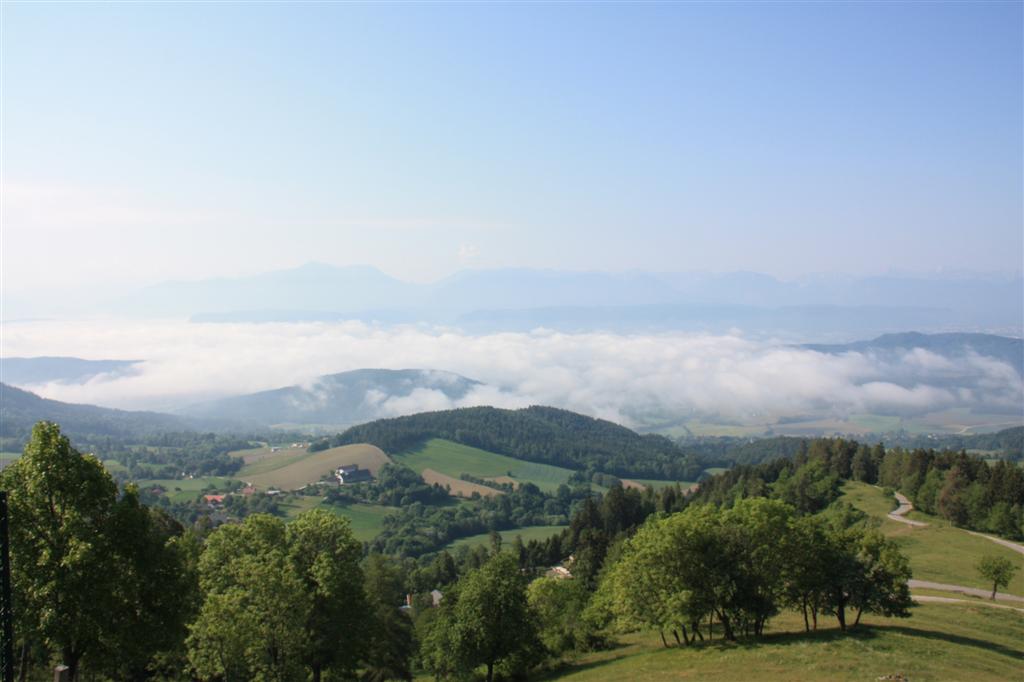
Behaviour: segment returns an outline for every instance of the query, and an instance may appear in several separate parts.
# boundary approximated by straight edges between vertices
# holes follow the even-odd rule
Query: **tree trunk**
[[[487,666],[487,674],[486,678],[487,682],[492,682],[493,678],[493,665],[494,665],[493,661],[488,661]]]
[[[678,645],[682,644],[677,630],[673,628],[672,633],[674,637],[674,638]]]
[[[855,627],[858,625],[861,618],[861,615],[863,611],[863,607],[858,607],[857,612],[853,626]]]
[[[63,662],[68,668],[68,678],[69,682],[76,682],[78,671],[78,666],[81,654],[70,648],[65,648],[62,653]]]
[[[803,618],[805,625],[805,632],[810,632],[810,626],[808,618],[808,609],[807,600],[805,596],[802,600],[802,608]]]
[[[689,646],[691,642],[690,638],[688,635],[685,625],[680,625],[684,641],[687,646]]]
[[[664,648],[668,648],[668,645],[666,640],[664,634],[663,630],[659,629],[659,634],[663,643]]]
[[[836,615],[842,631],[846,631],[845,612],[845,607],[844,603],[840,602],[837,609]]]
[[[998,583],[994,583],[994,584],[991,596],[991,600],[995,600],[996,598]]]
[[[317,665],[312,666],[312,676],[313,682],[321,682],[321,678],[322,674],[321,666],[317,664]]]
[[[813,607],[811,612],[812,614],[813,629],[816,631],[818,626],[817,615],[817,606]]]
[[[701,641],[705,641],[703,635],[700,629],[699,621],[695,621],[691,624],[691,628],[694,632],[694,638],[699,637]]]
[[[20,655],[19,676],[19,682],[26,682],[27,678],[29,662],[29,644],[27,640],[22,643]]]

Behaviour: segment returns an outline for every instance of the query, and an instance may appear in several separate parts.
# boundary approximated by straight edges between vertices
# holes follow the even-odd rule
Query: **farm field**
[[[303,512],[316,508],[324,509],[336,515],[348,518],[355,538],[362,542],[370,541],[380,533],[383,528],[383,520],[386,515],[395,511],[393,507],[357,503],[345,506],[341,506],[325,503],[319,496],[295,496],[278,506],[289,520]]]
[[[587,654],[542,679],[581,681],[614,679],[648,681],[688,679],[728,681],[750,679],[771,681],[818,680],[874,680],[901,673],[914,682],[933,682],[955,680],[978,682],[1019,679],[1024,651],[1024,615],[1013,611],[958,604],[923,604],[912,608],[912,618],[900,619],[865,615],[861,626],[844,633],[826,620],[827,628],[804,634],[802,619],[795,613],[785,613],[773,620],[764,639],[755,643],[730,644],[717,640],[693,647],[664,648],[656,631],[621,636],[619,645],[609,650]]]
[[[429,485],[437,484],[443,487],[448,487],[452,495],[463,498],[471,498],[474,492],[483,497],[491,497],[502,495],[502,491],[490,487],[467,481],[427,468],[423,469],[420,473],[424,481]]]
[[[141,489],[158,485],[165,489],[168,499],[175,503],[193,500],[197,494],[209,489],[221,491],[240,485],[240,481],[229,477],[222,477],[212,476],[189,479],[144,479],[136,481],[137,486]]]
[[[284,450],[271,457],[264,458],[247,465],[238,472],[238,477],[260,488],[270,488],[275,487],[285,490],[292,490],[317,481],[324,475],[344,464],[355,464],[375,474],[389,459],[378,447],[365,444],[358,444],[339,447],[312,453],[304,451],[294,453]]]
[[[521,537],[524,543],[534,540],[543,540],[564,530],[567,526],[529,526],[517,529],[502,531],[498,534],[502,537],[503,547],[509,547],[517,535]],[[445,548],[449,550],[454,550],[462,546],[474,547],[480,545],[490,545],[490,533],[484,533],[455,540]]]
[[[518,482],[530,482],[547,492],[555,492],[560,484],[566,483],[573,472],[569,469],[543,464],[522,461],[513,458],[441,439],[431,439],[417,449],[393,455],[394,460],[419,472],[430,469],[457,479],[463,472],[480,478],[492,478],[510,476]]]
[[[232,451],[228,453],[229,456],[242,459],[247,464],[251,464],[272,457],[303,454],[306,452],[304,447],[278,446],[273,446],[264,444],[258,447],[248,449]]]
[[[907,516],[933,525],[919,529],[891,520],[885,516],[896,507],[882,489],[860,482],[849,482],[844,485],[842,499],[882,522],[881,531],[887,536],[894,539],[909,559],[914,578],[990,590],[992,586],[978,576],[975,566],[980,557],[987,554],[1005,556],[1020,566],[1024,560],[1020,554],[983,538],[971,535],[964,530],[952,527],[944,520],[915,511]],[[1003,591],[1024,597],[1024,566]]]

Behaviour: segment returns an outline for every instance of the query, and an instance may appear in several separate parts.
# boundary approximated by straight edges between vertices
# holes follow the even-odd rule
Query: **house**
[[[430,592],[430,595],[432,600],[432,604],[435,608],[439,606],[443,598],[443,594],[439,590],[435,589]]]
[[[545,572],[545,577],[560,579],[569,579],[573,578],[572,574],[568,569],[563,566],[554,566]]]
[[[246,496],[250,496],[256,493],[256,489],[254,486],[249,485],[244,487],[239,491],[242,495]]]
[[[210,507],[214,509],[219,507],[223,505],[224,500],[226,496],[222,494],[208,494],[204,496],[204,500]]]
[[[363,482],[372,480],[372,476],[369,470],[359,469],[358,465],[344,465],[336,469],[335,476],[341,485]]]

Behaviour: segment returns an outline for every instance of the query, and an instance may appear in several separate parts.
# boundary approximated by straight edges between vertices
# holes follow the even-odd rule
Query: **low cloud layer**
[[[524,406],[531,404],[553,405],[635,426],[699,415],[767,422],[779,416],[872,413],[908,415],[961,406],[1020,411],[1024,405],[1024,386],[1018,373],[1007,364],[974,353],[951,359],[920,349],[883,357],[864,353],[832,355],[729,335],[673,334],[652,335],[570,334],[542,331],[471,336],[450,330],[416,327],[381,328],[357,322],[292,324],[196,324],[181,322],[76,321],[10,324],[3,329],[4,356],[68,355],[85,358],[145,358],[136,375],[95,378],[80,386],[53,383],[29,387],[47,398],[130,409],[171,409],[200,400],[298,384],[313,387],[318,375],[362,368],[428,368],[454,372],[484,382],[459,399],[451,399],[439,390],[419,389],[406,396],[370,395],[382,414],[394,415],[468,405]]]

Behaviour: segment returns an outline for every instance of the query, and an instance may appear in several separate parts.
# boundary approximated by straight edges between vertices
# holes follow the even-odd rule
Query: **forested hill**
[[[693,480],[700,474],[702,468],[698,460],[669,439],[658,435],[642,435],[614,423],[551,407],[534,406],[518,410],[478,407],[425,413],[376,421],[354,427],[313,444],[313,450],[346,444],[371,443],[390,453],[411,449],[431,438],[441,438],[524,460],[626,477]]]
[[[65,433],[74,438],[83,438],[91,436],[112,436],[116,437],[137,436],[159,432],[171,432],[188,430],[188,424],[180,418],[170,415],[153,412],[129,411],[106,408],[90,405],[67,403],[43,398],[33,393],[0,382],[0,438],[26,439],[36,422],[43,420],[60,423]]]

